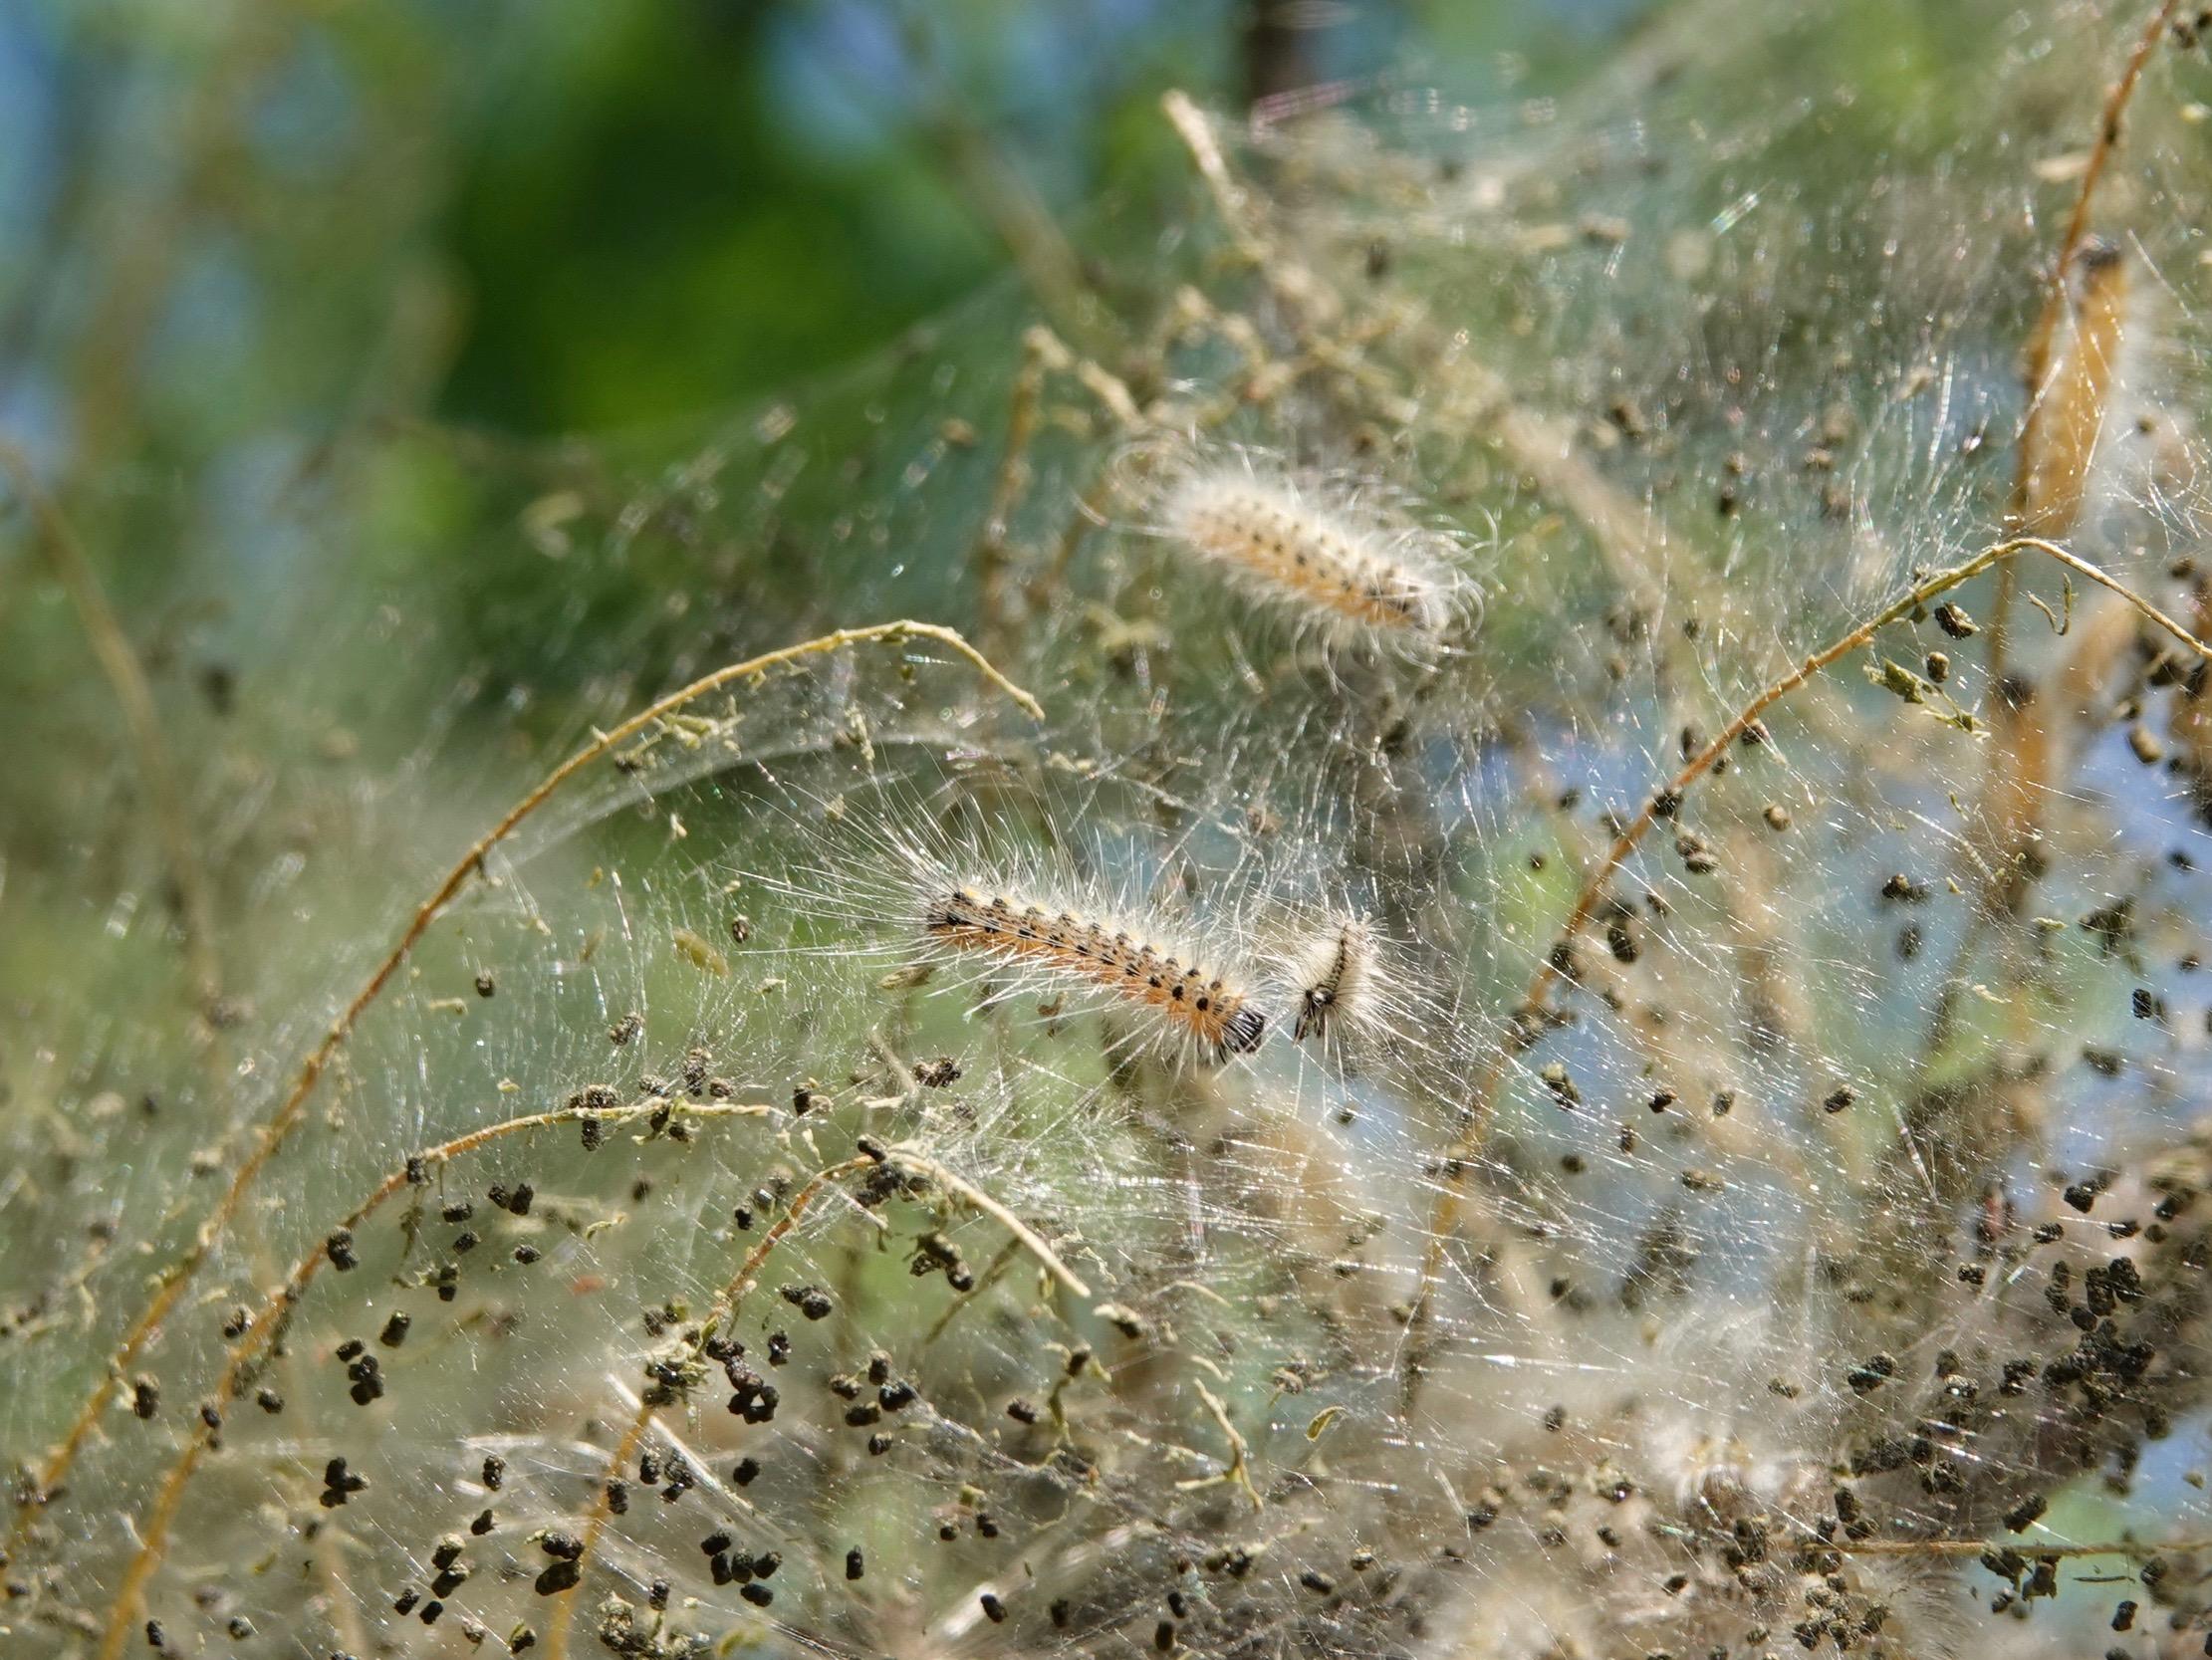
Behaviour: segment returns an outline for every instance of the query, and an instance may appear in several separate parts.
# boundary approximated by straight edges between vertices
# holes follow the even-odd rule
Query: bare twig
[[[259,1128],[253,1145],[186,1251],[162,1271],[155,1293],[127,1330],[97,1385],[39,1471],[32,1496],[18,1510],[4,1553],[14,1555],[43,1499],[66,1475],[130,1364],[141,1352],[235,1217],[251,1185],[305,1117],[307,1102],[362,1017],[400,968],[429,927],[484,865],[485,859],[570,779],[677,709],[722,686],[758,680],[773,670],[810,657],[865,643],[932,640],[953,650],[1033,718],[1042,719],[1043,709],[1029,693],[1010,681],[956,631],[941,625],[902,620],[842,630],[721,668],[666,696],[601,735],[558,766],[469,848],[416,910],[402,934],[307,1058],[276,1113]]]
[[[891,1150],[890,1156],[896,1164],[926,1176],[969,1205],[998,1221],[1052,1276],[1079,1297],[1089,1298],[1092,1294],[1088,1285],[1069,1268],[1045,1241],[1000,1202],[916,1148],[904,1145]]]
[[[218,1019],[222,980],[211,886],[198,859],[182,792],[169,760],[150,686],[72,523],[19,449],[0,440],[0,465],[31,509],[50,564],[71,600],[123,714],[151,800],[153,815],[183,917],[187,970],[199,1012],[212,1026]],[[359,1620],[345,1590],[337,1528],[326,1528],[314,1538],[314,1560],[331,1599],[333,1623],[350,1646],[360,1646]],[[214,1092],[220,1092],[224,1067],[220,1046],[211,1042],[204,1057]],[[256,1236],[248,1247],[256,1280],[267,1280],[271,1268]]]
[[[2024,375],[2030,405],[2021,437],[2012,510],[2020,527],[2061,535],[2071,527],[2027,523],[2024,519],[2039,462],[2040,432],[2051,373],[2051,351],[2068,306],[2068,284],[2078,255],[2089,236],[2094,197],[2121,132],[2123,119],[2148,61],[2173,18],[2180,0],[2161,0],[2137,38],[2118,78],[2108,90],[2061,243],[2046,279],[2047,295],[2024,354]],[[1988,662],[1993,680],[2004,674],[2015,574],[2009,565],[1999,573],[1989,625]]]
[[[977,1293],[992,1288],[1023,1252],[1019,1241],[1010,1238],[976,1278]],[[965,1308],[975,1305],[980,1300],[972,1294],[950,1301],[920,1342],[919,1352],[925,1354]]]
[[[151,800],[156,827],[182,911],[188,969],[202,1015],[211,1017],[222,993],[211,892],[193,845],[182,793],[168,757],[153,696],[136,654],[123,630],[74,528],[19,448],[0,440],[0,464],[33,514],[48,561],[75,608],[102,669],[122,709]]]
[[[2128,1541],[2066,1544],[1982,1540],[1807,1541],[1800,1548],[1850,1555],[1948,1556],[1984,1554],[2009,1550],[2028,1560],[2047,1557],[2074,1558],[2108,1555],[2139,1559],[2168,1552],[2179,1553],[2212,1549],[2212,1539],[2180,1539],[2160,1541]]]
[[[2120,347],[2129,277],[2122,259],[2089,260],[2093,203],[2143,71],[2177,9],[2177,0],[2161,0],[2140,31],[2119,76],[2108,89],[2061,241],[2047,274],[2045,299],[2022,356],[2028,405],[2018,443],[2006,528],[2054,538],[2071,534],[2079,519]],[[2022,850],[2034,835],[2052,765],[2053,725],[2035,704],[2007,699],[2000,703],[1984,774],[1980,815],[1988,856],[1975,855],[1992,873],[1984,876],[1985,902],[1974,910],[1943,984],[1961,988],[1990,923],[2014,895]],[[1986,666],[1992,685],[2005,686],[2018,570],[2008,562],[1997,572],[1987,632]],[[1947,1039],[1955,1001],[1941,999],[1930,1037],[1937,1048]],[[2055,363],[2054,350],[2071,311],[2070,350]],[[2079,275],[2083,287],[2077,307],[2072,286]]]
[[[1617,835],[1582,886],[1557,939],[1561,946],[1574,941],[1600,906],[1608,883],[1664,812],[1672,812],[1686,795],[1772,706],[1835,663],[1870,642],[1883,627],[1906,617],[1932,599],[2022,552],[2037,551],[2118,594],[2196,654],[2212,661],[2212,648],[2155,605],[2088,560],[2039,537],[2018,537],[1994,544],[1964,562],[1920,581],[1878,611],[1805,659],[1753,697],[1726,726],[1653,795]],[[1413,1323],[1423,1325],[1440,1272],[1446,1242],[1460,1220],[1465,1176],[1485,1133],[1495,1093],[1514,1050],[1503,1044],[1494,1049],[1473,1081],[1461,1130],[1445,1164],[1444,1185],[1432,1212],[1420,1282],[1413,1301]],[[1517,1017],[1525,1031],[1544,1013],[1548,995],[1564,974],[1561,955],[1548,952],[1533,978]],[[1401,1382],[1401,1403],[1409,1410],[1417,1396],[1424,1346],[1410,1343]]]
[[[1040,324],[1025,332],[1024,348],[1048,369],[1074,375],[1106,409],[1125,430],[1134,431],[1146,426],[1145,417],[1126,383],[1104,366],[1074,351],[1049,328]]]
[[[963,199],[996,232],[1038,305],[1062,327],[1081,339],[1104,341],[1103,304],[1080,259],[1054,215],[1013,157],[986,130],[962,115],[957,99],[947,97],[923,129],[930,148],[944,158],[946,169]]]
[[[505,1137],[593,1117],[608,1123],[626,1122],[664,1109],[665,1103],[651,1100],[620,1107],[596,1108],[578,1105],[515,1117],[482,1127],[418,1153],[382,1178],[331,1231],[358,1231],[396,1195],[412,1187],[420,1173],[451,1162]],[[125,1569],[111,1605],[100,1653],[103,1660],[119,1660],[136,1620],[147,1582],[162,1558],[183,1494],[212,1440],[196,1434],[187,1442],[137,1526],[138,1549]],[[330,1258],[328,1248],[320,1245],[299,1260],[226,1352],[224,1366],[206,1403],[219,1416],[236,1399]],[[775,1109],[756,1103],[704,1102],[687,1104],[682,1111],[696,1117],[764,1116]]]
[[[817,1172],[793,1197],[784,1214],[750,1250],[733,1276],[717,1295],[690,1345],[694,1353],[702,1353],[706,1342],[733,1316],[745,1296],[754,1288],[756,1274],[779,1243],[791,1232],[817,1197],[831,1184],[875,1162],[866,1155],[857,1155]],[[607,1472],[610,1480],[626,1465],[651,1429],[655,1408],[641,1398],[609,1462]],[[581,1551],[575,1559],[579,1572],[590,1561],[609,1521],[608,1480],[601,1481],[585,1521]],[[574,1585],[557,1602],[549,1618],[546,1634],[547,1660],[564,1660],[577,1598]]]
[[[1162,110],[1190,154],[1215,203],[1216,210],[1243,254],[1256,264],[1266,266],[1268,250],[1249,225],[1244,190],[1231,175],[1208,119],[1184,91],[1172,89],[1162,96]]]
[[[1229,1461],[1223,1471],[1216,1475],[1181,1481],[1176,1484],[1179,1491],[1188,1491],[1225,1483],[1237,1486],[1245,1495],[1256,1513],[1264,1508],[1263,1501],[1251,1479],[1248,1443],[1229,1417],[1225,1405],[1203,1382],[1193,1379],[1193,1385],[1227,1440],[1231,1449]]]
[[[1005,443],[986,518],[974,554],[978,585],[979,633],[985,652],[1000,653],[1012,622],[1007,566],[1010,520],[1030,480],[1029,452],[1038,426],[1039,402],[1047,363],[1041,331],[1025,333],[1023,355],[1010,392]]]
[[[2046,374],[2051,345],[2066,304],[2065,287],[2074,259],[2088,237],[2094,195],[2120,136],[2123,118],[2137,88],[2143,70],[2178,9],[2179,0],[2160,0],[2135,42],[2119,77],[2109,88],[2056,259],[2048,276],[2049,292],[2035,332],[2030,339],[2027,361],[2030,390],[2039,392]]]

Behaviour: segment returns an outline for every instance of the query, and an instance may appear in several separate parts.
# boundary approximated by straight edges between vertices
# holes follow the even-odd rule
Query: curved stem
[[[928,1177],[964,1202],[998,1221],[1052,1276],[1079,1297],[1090,1298],[1091,1288],[1068,1267],[1047,1243],[1008,1208],[937,1161],[906,1145],[892,1150],[891,1161]]]
[[[2023,371],[2030,403],[2020,440],[2013,506],[2016,517],[2025,510],[2039,447],[2038,437],[2049,378],[2051,350],[2067,306],[2068,274],[2089,233],[2093,199],[2120,135],[2123,119],[2150,56],[2178,9],[2179,0],[2161,0],[2139,35],[2119,76],[2108,91],[2061,243],[2048,275],[2046,300],[2027,344]],[[2015,574],[2009,565],[2000,572],[1990,619],[1987,659],[1992,680],[2004,676]]]
[[[690,1344],[694,1356],[704,1352],[705,1343],[735,1312],[744,1296],[753,1288],[755,1275],[774,1249],[793,1229],[816,1198],[833,1182],[876,1162],[862,1153],[818,1171],[794,1196],[783,1215],[752,1248],[728,1283],[717,1294]],[[649,1431],[654,1415],[654,1406],[641,1398],[614,1452],[585,1520],[581,1551],[575,1559],[580,1572],[591,1559],[609,1522],[608,1482],[627,1463]],[[580,1578],[557,1601],[549,1617],[546,1635],[546,1660],[565,1660]]]
[[[105,594],[88,555],[60,506],[40,482],[27,457],[13,445],[0,440],[0,465],[32,512],[51,567],[68,595],[123,712],[152,804],[153,814],[183,918],[188,969],[203,1018],[212,1018],[221,995],[220,963],[215,946],[214,910],[210,889],[193,848],[183,797],[167,753],[152,692],[137,657]]]
[[[136,1530],[139,1544],[113,1599],[100,1650],[101,1660],[120,1660],[137,1615],[146,1582],[161,1560],[184,1492],[210,1444],[209,1436],[193,1435],[175,1461]],[[484,1126],[413,1156],[378,1182],[331,1231],[359,1229],[395,1195],[414,1185],[409,1173],[448,1163],[503,1137],[595,1116],[606,1122],[624,1122],[662,1109],[663,1102],[651,1101],[608,1109],[573,1106],[517,1117]],[[218,1415],[233,1402],[329,1259],[328,1248],[320,1246],[300,1259],[226,1352],[224,1367],[207,1404]],[[698,1117],[765,1116],[775,1109],[758,1103],[691,1103],[682,1110]]]
[[[1845,656],[1867,644],[1884,627],[1907,616],[1932,599],[2022,552],[2037,551],[2118,594],[2202,658],[2212,662],[2212,647],[2102,569],[2060,546],[2038,537],[2016,537],[1994,544],[1964,562],[1929,577],[1765,687],[1652,797],[1620,831],[1581,888],[1557,939],[1562,947],[1576,939],[1601,904],[1607,885],[1664,812],[1671,815],[1683,797],[1772,706]],[[1494,1048],[1475,1077],[1461,1130],[1444,1163],[1443,1186],[1432,1211],[1420,1281],[1413,1301],[1412,1325],[1417,1329],[1425,1323],[1448,1238],[1460,1221],[1467,1170],[1482,1141],[1496,1091],[1515,1048],[1509,1043]],[[1548,997],[1563,975],[1560,956],[1552,951],[1539,966],[1516,1017],[1524,1030],[1545,1012]],[[1417,1397],[1425,1345],[1409,1342],[1401,1380],[1401,1406],[1409,1411]]]
[[[67,1474],[131,1363],[140,1354],[234,1219],[254,1181],[305,1118],[307,1105],[327,1068],[348,1042],[361,1018],[397,972],[432,923],[482,868],[484,860],[571,778],[685,704],[725,685],[754,680],[791,662],[864,643],[931,639],[965,658],[980,675],[1036,720],[1044,717],[1037,700],[1002,674],[956,630],[937,624],[902,620],[836,631],[724,667],[664,697],[595,739],[557,767],[466,851],[417,909],[402,934],[309,1055],[276,1112],[257,1129],[253,1144],[186,1251],[162,1271],[153,1296],[127,1329],[101,1378],[36,1476],[35,1491],[19,1509],[1,1555],[14,1556],[40,1504]]]

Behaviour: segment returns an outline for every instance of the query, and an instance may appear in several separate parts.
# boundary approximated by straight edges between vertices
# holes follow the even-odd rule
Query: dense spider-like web
[[[1238,129],[1171,103],[1195,180],[1184,228],[1104,273],[1125,326],[1009,325],[995,294],[893,357],[670,450],[489,454],[450,434],[396,441],[452,487],[402,534],[525,541],[569,595],[556,611],[463,586],[468,630],[539,632],[545,685],[410,684],[408,596],[355,594],[359,640],[274,628],[252,767],[211,763],[194,796],[257,959],[248,1020],[164,1028],[141,870],[67,868],[99,955],[13,1041],[1,1421],[18,1482],[4,1617],[22,1652],[1081,1654],[1533,1656],[2198,1652],[2205,1644],[2205,1062],[2206,574],[2199,570],[2204,61],[2159,29],[2109,154],[2089,155],[2141,9],[1947,7],[1923,40],[1979,84],[1969,119],[1886,105],[1821,16],[1692,5],[1572,102],[1493,112],[1373,91]],[[1159,531],[1160,479],[1252,457],[1438,529],[1471,595],[1444,650],[1407,657],[1286,622]],[[1226,1061],[1133,1046],[1115,1008],[1013,973],[919,971],[914,847],[952,878],[1095,904],[1252,967],[1269,1037]],[[593,759],[481,853],[370,999],[323,1040],[438,876],[376,862],[380,837],[429,819],[459,850],[557,758],[589,744]],[[1300,1041],[1280,967],[1348,916],[1373,930],[1376,1018]],[[813,631],[903,616],[956,624],[1044,718],[938,636],[869,637],[736,677],[604,746],[593,739],[667,687]],[[389,657],[377,686],[425,735],[410,755],[349,754],[316,690],[332,650]],[[2093,165],[2092,241],[2067,246],[2067,217]],[[503,707],[512,754],[455,735]]]

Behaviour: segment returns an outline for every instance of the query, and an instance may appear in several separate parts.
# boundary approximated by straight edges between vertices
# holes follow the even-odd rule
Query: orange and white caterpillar
[[[1080,989],[1099,991],[1145,1016],[1170,1045],[1213,1065],[1258,1049],[1267,1032],[1267,1019],[1251,997],[1224,975],[1123,929],[1076,913],[958,884],[933,895],[925,906],[921,930],[933,953],[955,958],[976,956]]]
[[[1469,585],[1452,562],[1450,538],[1385,511],[1355,494],[1298,481],[1240,454],[1225,460],[1174,468],[1157,501],[1157,528],[1248,594],[1281,607],[1339,648],[1363,647],[1394,655],[1426,659],[1443,650],[1467,603]]]
[[[1087,1010],[1104,1018],[1108,1048],[1116,1054],[1142,1052],[1173,1067],[1214,1067],[1255,1052],[1269,1035],[1275,980],[1263,980],[1244,959],[1241,887],[1207,893],[1195,878],[1176,885],[1188,900],[1167,913],[1150,898],[1162,885],[1141,875],[1148,850],[1125,839],[1092,846],[1087,859],[1059,833],[1032,840],[1015,822],[1003,826],[957,811],[934,810],[894,782],[872,809],[860,810],[841,798],[823,862],[747,878],[790,896],[818,943],[805,949],[890,960],[885,990],[965,989],[981,1012],[1032,1002],[1044,1022]]]

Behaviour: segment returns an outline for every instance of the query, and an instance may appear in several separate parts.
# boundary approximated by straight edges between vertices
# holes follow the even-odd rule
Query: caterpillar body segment
[[[1367,1021],[1376,964],[1376,948],[1372,933],[1363,918],[1346,918],[1331,935],[1319,940],[1307,951],[1297,976],[1297,1011],[1291,1036],[1300,1043],[1311,1037],[1326,1043],[1341,1023]]]
[[[1279,610],[1338,650],[1428,661],[1448,650],[1474,595],[1455,560],[1453,537],[1378,508],[1354,492],[1300,481],[1241,456],[1177,468],[1157,496],[1157,530],[1175,547],[1252,598]]]
[[[1171,950],[1077,914],[959,884],[933,897],[925,908],[922,932],[937,950],[957,956],[977,955],[1062,982],[1072,982],[1137,1007],[1160,1023],[1162,1031],[1212,1065],[1258,1050],[1268,1031],[1267,1017],[1242,989]]]

